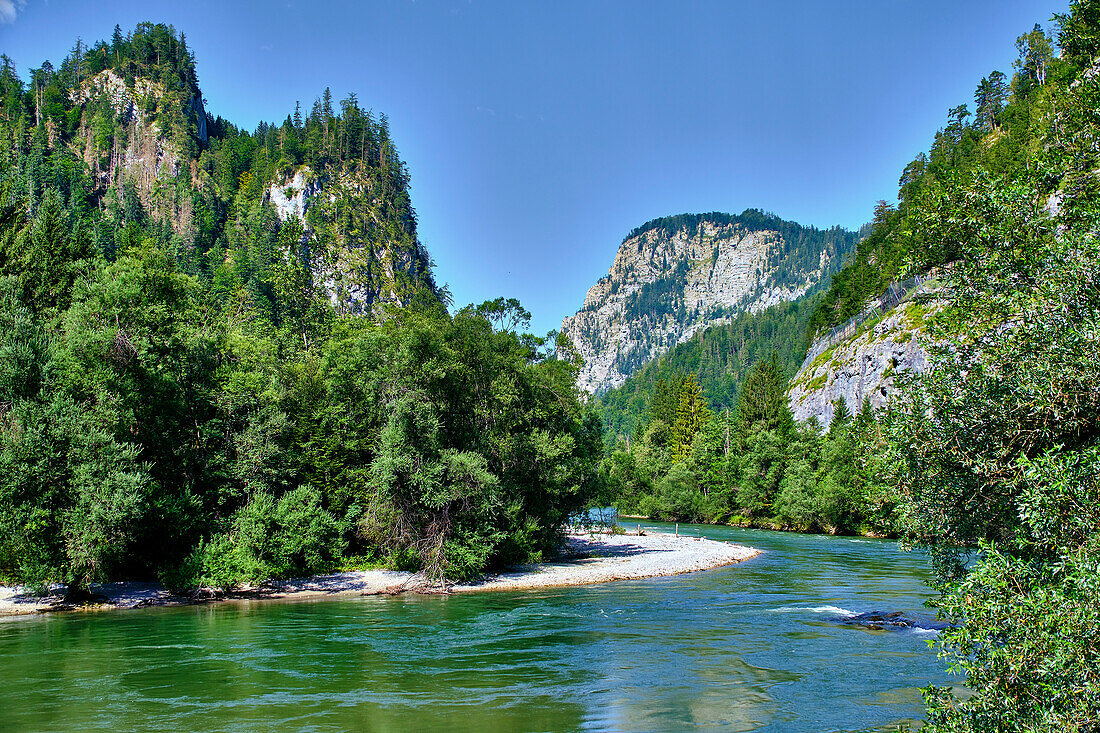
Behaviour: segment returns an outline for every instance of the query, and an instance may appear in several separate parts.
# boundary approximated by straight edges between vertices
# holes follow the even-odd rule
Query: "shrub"
[[[281,578],[309,575],[336,567],[341,555],[338,524],[322,506],[319,492],[310,487],[300,487],[284,494],[277,502],[269,493],[259,492],[233,516],[228,530],[199,543],[178,571],[166,574],[164,580],[173,590],[180,591],[198,587],[214,587],[228,590],[246,584]]]

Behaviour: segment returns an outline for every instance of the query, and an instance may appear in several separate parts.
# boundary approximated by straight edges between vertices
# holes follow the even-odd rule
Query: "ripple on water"
[[[798,613],[800,612],[818,614],[829,614],[837,616],[852,616],[857,615],[853,611],[835,606],[827,605],[823,606],[793,607],[786,606],[769,610],[774,613]]]
[[[316,602],[173,608],[39,619],[0,625],[0,729],[295,730],[417,730],[441,728],[489,733],[535,728],[547,730],[657,730],[691,728],[800,733],[823,730],[887,730],[892,723],[921,716],[920,686],[949,682],[922,633],[869,634],[831,621],[855,613],[848,609],[919,608],[927,594],[923,558],[902,552],[891,542],[681,525],[681,531],[766,549],[766,554],[740,565],[681,576],[582,587],[438,597],[352,598]]]

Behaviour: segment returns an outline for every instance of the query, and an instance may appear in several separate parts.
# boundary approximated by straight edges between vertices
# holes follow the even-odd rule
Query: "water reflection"
[[[920,634],[847,628],[829,620],[836,610],[922,610],[924,559],[900,552],[894,543],[681,525],[681,531],[754,545],[766,553],[739,566],[682,576],[568,589],[445,597],[364,598],[288,603],[252,603],[31,619],[0,624],[0,729],[404,730],[443,729],[459,731],[721,729],[741,731],[887,730],[896,722],[921,715],[920,685],[949,682]]]

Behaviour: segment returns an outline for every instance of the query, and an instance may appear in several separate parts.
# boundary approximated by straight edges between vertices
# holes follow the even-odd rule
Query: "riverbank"
[[[659,519],[644,515],[632,514],[619,514],[618,519],[623,520],[638,520],[660,522],[667,524],[693,524],[714,527],[728,527],[738,529],[754,529],[810,535],[817,534],[846,537],[859,537],[875,539],[898,539],[898,535],[894,532],[884,532],[869,528],[863,528],[850,532],[839,531],[834,527],[815,527],[807,528],[793,527],[780,522],[763,519],[756,521],[743,517],[738,520],[727,522],[716,522],[700,520],[669,520]]]
[[[756,549],[713,540],[650,532],[639,534],[577,534],[569,536],[559,561],[518,567],[476,582],[447,586],[446,592],[464,593],[561,587],[675,575],[735,564],[760,554]],[[243,600],[288,599],[393,594],[408,592],[440,592],[440,588],[428,586],[423,577],[413,573],[385,570],[342,572],[289,581],[279,581],[226,593],[211,593],[178,597],[156,583],[110,583],[92,586],[94,602],[74,606],[63,602],[61,587],[48,596],[33,596],[25,588],[0,586],[0,617],[62,611],[95,611]]]

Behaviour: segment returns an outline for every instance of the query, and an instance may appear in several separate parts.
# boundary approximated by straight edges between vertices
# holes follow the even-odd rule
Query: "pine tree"
[[[712,413],[707,405],[700,386],[694,374],[690,374],[684,381],[681,387],[677,415],[672,431],[672,454],[676,460],[683,460],[690,455],[693,441],[696,435],[711,418]]]
[[[974,100],[976,109],[976,124],[985,131],[992,131],[998,127],[998,116],[1002,111],[1008,98],[1008,89],[1004,74],[999,71],[994,71],[988,76],[982,79],[975,92]]]
[[[837,431],[846,427],[853,417],[842,394],[835,401],[834,411],[829,431],[831,436]]]
[[[649,423],[656,419],[664,420],[669,423],[669,417],[672,412],[672,406],[674,397],[670,392],[670,388],[667,380],[660,378],[655,383],[653,396],[650,402],[649,412],[646,422]],[[678,408],[678,402],[676,404]]]
[[[794,426],[793,417],[787,404],[786,393],[787,381],[778,362],[778,355],[774,351],[769,358],[758,361],[753,367],[742,386],[737,405],[737,417],[740,447],[743,451],[748,433],[760,430],[774,430],[785,436],[790,434]]]
[[[120,26],[116,24],[113,31],[111,44],[110,48],[111,52],[114,56],[116,67],[121,61],[121,54],[124,41]]]

